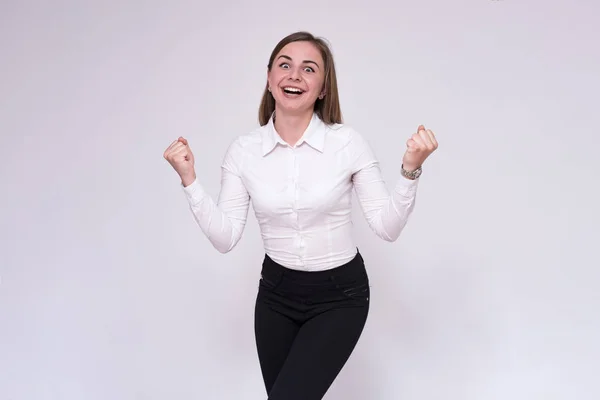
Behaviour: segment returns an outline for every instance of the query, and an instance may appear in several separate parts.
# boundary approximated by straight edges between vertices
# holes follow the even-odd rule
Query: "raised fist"
[[[426,159],[438,148],[438,143],[433,131],[427,129],[422,125],[420,125],[417,130],[406,143],[407,147],[406,151],[403,157],[403,165],[406,170],[411,171],[416,169],[421,166]]]
[[[170,144],[163,154],[164,157],[175,170],[180,177],[184,186],[190,185],[196,178],[194,166],[194,157],[187,140],[182,137],[180,137]]]

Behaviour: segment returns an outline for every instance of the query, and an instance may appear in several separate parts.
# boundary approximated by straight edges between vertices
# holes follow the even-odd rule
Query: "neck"
[[[299,114],[291,114],[283,112],[280,110],[276,110],[275,115],[275,121],[274,125],[276,131],[284,141],[292,146],[298,142],[306,130],[313,116],[313,112],[312,111]]]

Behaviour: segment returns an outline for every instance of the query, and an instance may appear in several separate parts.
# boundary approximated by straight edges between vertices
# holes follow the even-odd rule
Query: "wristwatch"
[[[422,173],[422,167],[420,166],[416,169],[413,171],[408,171],[404,169],[403,165],[402,164],[401,171],[401,175],[408,179],[414,180],[418,178]]]

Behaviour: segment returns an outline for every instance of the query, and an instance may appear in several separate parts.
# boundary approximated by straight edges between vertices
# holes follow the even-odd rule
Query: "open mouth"
[[[284,87],[282,89],[285,94],[289,96],[293,96],[296,97],[301,95],[305,92],[303,90],[293,87]]]

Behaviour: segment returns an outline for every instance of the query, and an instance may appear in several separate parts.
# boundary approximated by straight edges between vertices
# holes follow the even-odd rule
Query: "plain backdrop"
[[[599,399],[600,265],[597,254],[599,213],[598,106],[600,59],[597,2],[508,0],[283,2],[279,1],[3,1],[0,6],[0,400],[75,400],[266,399],[254,343],[253,314],[263,250],[253,210],[241,242],[230,254],[218,254],[195,224],[176,175],[161,154],[180,134],[190,140],[200,181],[215,198],[219,193],[221,160],[231,140],[257,127],[257,112],[271,50],[282,37],[301,29],[329,39],[336,59],[344,121],[365,135],[375,150],[390,189],[398,178],[406,140],[421,123],[436,133],[441,147],[425,164],[413,217],[397,242],[386,243],[371,233],[355,201],[355,232],[371,278],[372,302],[368,324],[354,353],[325,398],[329,400],[470,400]]]

